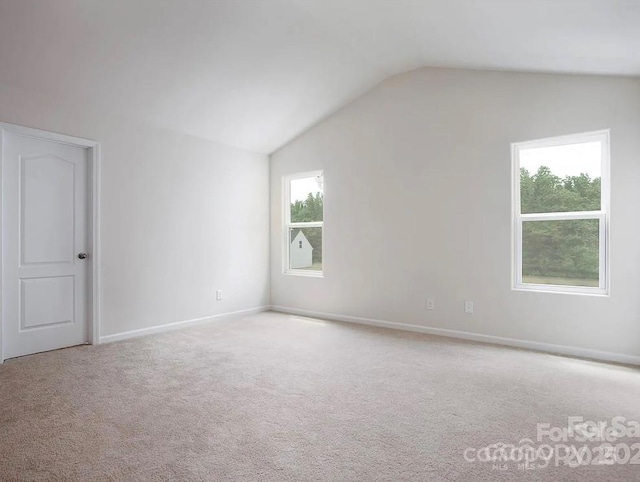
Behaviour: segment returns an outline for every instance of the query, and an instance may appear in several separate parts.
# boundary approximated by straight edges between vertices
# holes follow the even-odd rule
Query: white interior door
[[[4,357],[8,358],[85,343],[89,335],[88,276],[89,271],[88,244],[88,150],[82,147],[4,132],[2,146],[2,228],[3,232],[2,275],[2,318]]]

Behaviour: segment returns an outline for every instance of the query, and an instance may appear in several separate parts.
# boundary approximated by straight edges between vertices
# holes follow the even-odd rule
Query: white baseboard
[[[269,311],[270,306],[263,306],[254,308],[232,312],[224,313],[206,317],[176,322],[139,329],[100,337],[100,344],[114,342],[128,339],[152,334],[156,334],[202,324],[214,321],[221,321],[256,314],[262,312]]]
[[[447,337],[508,346],[550,353],[610,362],[633,365],[640,365],[640,356],[594,350],[584,348],[530,341],[447,329],[421,326],[403,323],[344,315],[306,310],[302,309],[276,305],[271,307],[272,311],[309,317],[353,323],[408,331]]]

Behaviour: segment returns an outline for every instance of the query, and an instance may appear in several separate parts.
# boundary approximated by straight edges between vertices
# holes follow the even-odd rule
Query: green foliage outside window
[[[580,220],[528,221],[523,222],[522,245],[522,264],[523,282],[528,283],[557,284],[584,286],[598,286],[599,274],[599,220]],[[561,178],[553,174],[548,167],[542,166],[533,176],[525,169],[521,169],[520,176],[521,186],[521,213],[571,212],[576,211],[598,211],[601,207],[601,181],[600,177],[592,179],[586,174]]]
[[[585,173],[578,176],[568,176],[564,178],[554,175],[548,167],[542,165],[535,174],[531,175],[522,167],[520,176],[521,208],[521,214],[534,213],[565,212],[578,211],[596,211],[601,209],[601,181],[599,177],[592,179]]]
[[[291,204],[291,222],[318,222],[323,221],[323,196],[320,192],[315,194],[309,193],[306,200],[302,201],[296,201]],[[298,232],[302,231],[309,241],[313,248],[313,255],[312,259],[314,264],[322,262],[322,228],[303,228],[301,229],[293,229],[291,235],[291,239],[294,239]]]

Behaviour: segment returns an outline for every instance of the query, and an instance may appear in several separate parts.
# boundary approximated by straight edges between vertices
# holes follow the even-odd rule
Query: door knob
[[[87,258],[89,256],[85,253],[79,253],[78,256],[78,258],[82,260]]]

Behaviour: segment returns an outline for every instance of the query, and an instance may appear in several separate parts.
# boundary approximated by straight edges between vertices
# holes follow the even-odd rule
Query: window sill
[[[575,295],[602,297],[610,297],[609,293],[606,289],[594,288],[587,288],[567,286],[547,285],[522,284],[511,287],[513,291],[531,292],[538,293],[556,294]]]
[[[322,271],[297,270],[286,270],[282,273],[285,275],[297,276],[306,277],[319,278],[323,278],[324,276]]]

